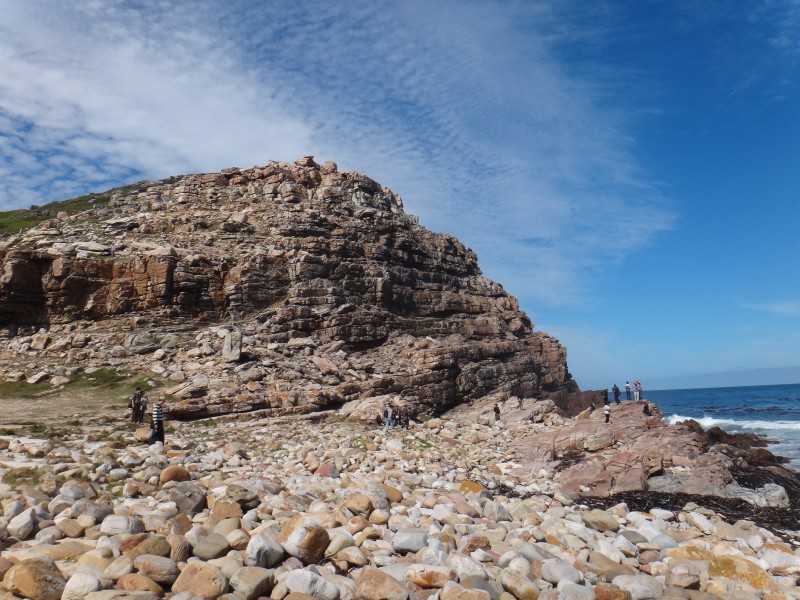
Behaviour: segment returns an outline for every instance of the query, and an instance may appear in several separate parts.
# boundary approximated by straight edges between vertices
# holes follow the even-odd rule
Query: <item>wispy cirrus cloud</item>
[[[507,284],[513,293],[543,304],[584,303],[598,267],[621,259],[673,224],[674,214],[634,157],[629,106],[614,104],[615,94],[600,78],[570,72],[555,48],[567,37],[591,36],[592,32],[564,27],[556,3],[405,2],[393,6],[368,3],[293,5],[212,2],[139,5],[122,2],[36,3],[7,1],[0,36],[0,207],[9,208],[48,201],[137,179],[291,159],[309,153],[338,162],[341,168],[363,171],[403,196],[409,209],[429,228],[453,233],[478,252],[486,274]]]
[[[800,300],[790,300],[786,301],[776,301],[760,303],[747,303],[743,304],[744,308],[756,311],[765,312],[775,315],[782,316],[789,316],[791,317],[800,316]]]

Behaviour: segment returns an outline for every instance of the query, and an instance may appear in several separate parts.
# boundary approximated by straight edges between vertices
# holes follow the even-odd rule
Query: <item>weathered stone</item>
[[[506,569],[501,573],[500,581],[504,588],[518,600],[537,600],[539,593],[538,587],[524,574],[512,569]]]
[[[59,600],[64,592],[66,581],[52,560],[44,558],[31,558],[22,561],[13,567],[5,574],[3,582],[7,589],[17,595],[35,600]]]
[[[148,577],[157,583],[168,586],[172,584],[177,578],[179,573],[177,563],[169,558],[152,554],[144,554],[137,557],[134,562],[135,568],[143,575]]]
[[[277,564],[283,557],[285,552],[282,546],[274,539],[259,534],[255,534],[251,536],[245,551],[245,564],[254,567],[271,567]]]
[[[287,553],[298,558],[306,564],[316,563],[321,559],[330,540],[329,536],[326,530],[307,517],[299,515],[286,523],[280,532],[279,541]]]
[[[409,591],[400,581],[373,567],[365,567],[361,571],[356,583],[356,597],[360,600],[407,600],[409,597]]]
[[[660,599],[663,595],[663,585],[655,578],[646,574],[638,574],[636,575],[621,575],[614,578],[611,582],[620,588],[629,592],[632,600],[643,600]]]
[[[160,597],[164,595],[164,590],[159,584],[149,577],[140,573],[129,573],[119,578],[116,584],[116,588],[120,590],[146,592],[153,593]]]
[[[283,580],[284,585],[292,592],[307,594],[321,600],[339,600],[340,593],[337,587],[315,572],[305,569],[296,569],[287,573]]]
[[[230,548],[230,546],[225,536],[217,533],[211,533],[198,544],[193,547],[193,554],[199,558],[206,561],[220,557],[226,554]]]
[[[417,528],[406,528],[397,530],[392,542],[392,546],[396,552],[405,553],[415,553],[426,546],[428,538],[426,530]]]
[[[770,576],[762,569],[757,565],[747,559],[733,555],[721,556],[713,558],[710,562],[708,572],[711,577],[723,577],[745,582],[757,589],[764,589],[772,586],[772,581]]]
[[[102,584],[100,580],[93,575],[86,573],[75,573],[67,581],[61,596],[61,600],[83,600],[88,594],[102,589]]]
[[[611,531],[615,532],[619,530],[619,523],[616,517],[612,514],[602,510],[595,509],[590,511],[586,512],[581,515],[584,523],[589,527],[598,531]]]
[[[258,597],[268,595],[274,585],[274,575],[273,571],[263,568],[250,566],[239,569],[234,573],[230,580],[230,585],[234,592],[245,600],[256,600]]]
[[[172,587],[172,593],[188,592],[203,598],[215,598],[226,592],[228,588],[228,581],[216,567],[207,563],[199,562],[190,562],[181,572]]]
[[[408,582],[412,583],[422,588],[441,588],[449,581],[454,581],[456,577],[455,571],[448,567],[432,565],[416,564],[412,564],[406,569],[405,578]]]
[[[173,481],[180,482],[191,480],[191,475],[187,469],[182,466],[173,464],[174,465],[169,465],[162,470],[158,480],[162,483],[165,483]]]

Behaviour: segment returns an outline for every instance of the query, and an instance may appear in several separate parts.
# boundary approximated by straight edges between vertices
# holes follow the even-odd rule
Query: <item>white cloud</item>
[[[626,105],[610,110],[614,94],[596,79],[570,74],[555,53],[557,13],[545,3],[399,3],[391,6],[362,2],[342,4],[156,3],[139,10],[123,2],[38,3],[6,1],[0,43],[0,132],[8,142],[0,145],[0,207],[24,206],[139,179],[295,158],[306,153],[337,161],[342,168],[362,171],[405,197],[407,209],[433,230],[450,231],[478,252],[483,270],[515,294],[553,305],[583,302],[599,266],[619,259],[671,225],[672,216],[633,158]],[[571,31],[576,38],[591,32]]]
[[[742,305],[746,308],[752,310],[759,311],[781,316],[800,316],[800,300],[791,300],[789,301],[777,301],[761,303],[749,303]]]

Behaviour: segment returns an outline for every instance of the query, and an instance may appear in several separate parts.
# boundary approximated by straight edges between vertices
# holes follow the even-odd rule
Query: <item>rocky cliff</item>
[[[173,414],[199,416],[266,408],[282,413],[340,407],[345,415],[372,419],[386,400],[409,406],[413,412],[471,402],[491,402],[511,397],[560,396],[578,389],[567,370],[565,349],[552,336],[533,330],[533,323],[501,286],[482,277],[475,254],[451,235],[431,233],[403,211],[400,197],[362,174],[338,172],[335,163],[319,165],[309,156],[291,165],[284,163],[145,182],[96,197],[93,207],[76,213],[52,211],[33,228],[0,239],[0,357],[11,379],[65,381],[75,370],[108,366],[146,374],[168,386]]]

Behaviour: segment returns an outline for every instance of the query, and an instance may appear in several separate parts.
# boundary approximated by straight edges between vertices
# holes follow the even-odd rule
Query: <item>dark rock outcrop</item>
[[[104,366],[122,364],[173,380],[171,410],[176,415],[197,416],[265,408],[281,412],[306,412],[344,404],[346,415],[372,419],[384,401],[394,401],[420,412],[437,404],[445,408],[464,402],[542,395],[559,396],[578,389],[567,370],[565,349],[551,336],[533,330],[533,323],[501,286],[482,277],[475,254],[450,235],[429,232],[403,211],[401,198],[362,174],[338,172],[333,162],[320,166],[308,156],[292,165],[278,163],[141,184],[112,196],[109,203],[78,214],[60,213],[29,231],[0,240],[0,325],[8,335],[0,344],[0,361],[34,356],[37,363]],[[37,334],[39,349],[31,348]]]

